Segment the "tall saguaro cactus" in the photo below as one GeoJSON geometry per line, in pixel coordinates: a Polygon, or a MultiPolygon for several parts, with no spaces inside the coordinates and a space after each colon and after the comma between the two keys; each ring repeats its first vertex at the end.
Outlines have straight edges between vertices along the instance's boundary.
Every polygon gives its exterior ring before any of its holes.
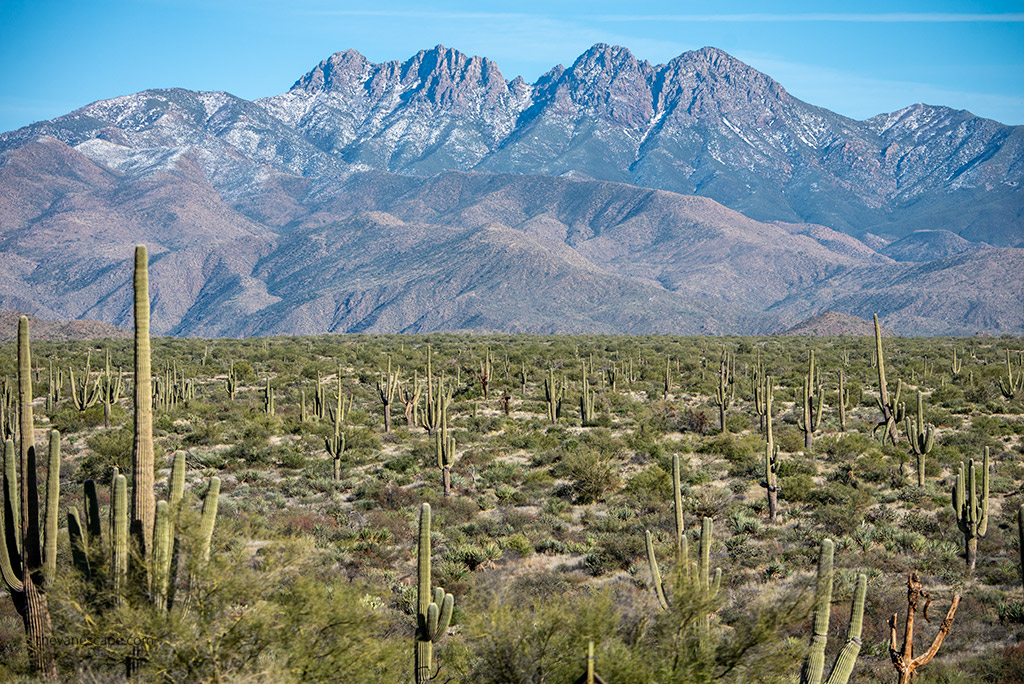
{"type": "Polygon", "coordinates": [[[134,321],[135,325],[134,348],[134,434],[132,458],[133,476],[133,485],[131,519],[131,532],[138,541],[142,557],[148,561],[151,551],[156,508],[154,489],[155,475],[153,432],[152,377],[150,334],[150,309],[147,248],[143,245],[137,245],[135,251],[135,262],[133,283],[134,293],[134,321]]]}
{"type": "MultiPolygon", "coordinates": [[[[813,632],[808,652],[801,670],[800,684],[820,684],[824,672],[825,654],[830,616],[830,607],[833,584],[833,570],[834,544],[830,539],[824,539],[820,548],[814,605],[813,632]]],[[[865,574],[858,574],[846,643],[837,656],[826,684],[846,684],[851,676],[860,649],[867,580],[865,574]]]]}
{"type": "Polygon", "coordinates": [[[879,396],[877,400],[877,404],[882,413],[882,421],[875,427],[875,431],[882,429],[882,441],[889,439],[894,446],[898,440],[897,429],[898,423],[902,421],[905,413],[905,406],[899,402],[903,382],[898,380],[896,393],[890,397],[888,390],[886,379],[880,328],[877,314],[874,314],[875,351],[879,385],[879,396]]]}
{"type": "Polygon", "coordinates": [[[1006,350],[1006,378],[1000,378],[998,382],[998,386],[1002,395],[1008,399],[1013,399],[1024,386],[1024,373],[1018,372],[1015,378],[1012,367],[1009,350],[1006,350]]]}
{"type": "Polygon", "coordinates": [[[766,490],[770,523],[775,523],[777,519],[778,499],[777,471],[779,450],[774,442],[772,421],[773,393],[774,379],[770,376],[766,376],[763,381],[764,413],[766,432],[766,439],[764,463],[765,469],[765,477],[764,486],[766,490]]]}
{"type": "Polygon", "coordinates": [[[805,436],[805,448],[809,450],[813,446],[813,434],[820,426],[822,418],[824,393],[821,385],[820,374],[816,374],[814,351],[809,351],[808,374],[804,377],[802,387],[802,415],[798,419],[798,426],[805,436]]]}
{"type": "Polygon", "coordinates": [[[564,388],[560,382],[556,379],[553,369],[549,369],[548,377],[544,381],[545,400],[547,404],[548,416],[552,424],[556,424],[561,412],[561,407],[564,388]]]}
{"type": "Polygon", "coordinates": [[[923,414],[923,393],[919,390],[917,394],[917,406],[916,423],[911,420],[910,416],[905,416],[905,428],[912,452],[917,455],[917,465],[918,485],[923,487],[925,480],[925,463],[926,455],[931,451],[934,441],[934,427],[930,425],[925,426],[923,414]]]}
{"type": "Polygon", "coordinates": [[[28,318],[22,315],[18,326],[19,446],[20,483],[15,468],[15,450],[12,440],[5,444],[2,504],[0,508],[0,574],[18,612],[23,618],[32,670],[44,678],[56,679],[56,666],[51,646],[52,626],[45,590],[55,571],[60,458],[58,432],[51,432],[47,481],[45,518],[41,539],[36,457],[32,403],[33,399],[28,318]]]}
{"type": "Polygon", "coordinates": [[[720,363],[720,368],[718,378],[718,385],[716,388],[713,403],[719,408],[720,428],[722,434],[726,433],[726,412],[732,401],[732,396],[730,393],[730,374],[726,352],[723,351],[720,363]]]}
{"type": "Polygon", "coordinates": [[[582,386],[580,400],[581,426],[586,427],[593,425],[596,419],[595,406],[595,393],[591,388],[585,363],[582,366],[582,386]]]}
{"type": "MultiPolygon", "coordinates": [[[[376,384],[376,388],[378,396],[383,408],[384,418],[384,432],[387,433],[391,431],[391,404],[393,403],[399,384],[399,377],[400,371],[392,373],[391,366],[391,359],[389,355],[386,374],[381,374],[376,384]]],[[[340,391],[340,375],[339,377],[339,393],[340,391]]]]}
{"type": "Polygon", "coordinates": [[[432,663],[433,655],[433,645],[446,634],[453,610],[454,598],[440,587],[431,588],[431,543],[430,539],[431,513],[430,504],[423,503],[420,510],[417,573],[417,623],[415,635],[415,684],[427,684],[434,676],[432,663]]]}
{"type": "Polygon", "coordinates": [[[444,497],[449,497],[451,493],[451,469],[454,463],[455,449],[455,442],[454,437],[449,432],[447,418],[447,413],[442,417],[442,424],[441,428],[435,435],[435,445],[438,468],[442,471],[443,491],[444,497]]]}
{"type": "Polygon", "coordinates": [[[977,555],[977,538],[986,536],[988,520],[989,476],[990,455],[989,448],[985,447],[980,498],[977,491],[976,472],[974,459],[970,459],[966,467],[962,461],[959,467],[953,493],[953,506],[958,526],[964,537],[967,568],[972,574],[975,570],[977,555]]]}
{"type": "Polygon", "coordinates": [[[846,386],[845,381],[845,373],[841,368],[839,376],[839,382],[837,398],[837,406],[839,414],[840,424],[840,431],[844,434],[847,430],[847,412],[852,407],[849,390],[846,386]]]}

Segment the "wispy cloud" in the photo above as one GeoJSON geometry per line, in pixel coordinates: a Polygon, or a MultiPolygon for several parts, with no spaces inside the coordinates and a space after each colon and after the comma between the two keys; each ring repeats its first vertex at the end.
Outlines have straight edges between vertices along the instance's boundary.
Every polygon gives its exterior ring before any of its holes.
{"type": "Polygon", "coordinates": [[[867,23],[1017,23],[1024,22],[1024,13],[915,13],[902,12],[898,13],[744,13],[722,14],[611,14],[595,15],[590,18],[598,21],[621,22],[724,22],[745,23],[812,22],[867,23]]]}
{"type": "Polygon", "coordinates": [[[385,17],[394,18],[461,20],[521,19],[530,18],[535,18],[542,15],[519,13],[483,12],[454,12],[423,10],[295,10],[295,14],[319,16],[385,17]]]}
{"type": "MultiPolygon", "coordinates": [[[[665,22],[760,23],[810,22],[867,23],[1024,23],[1024,13],[954,13],[932,12],[893,12],[889,13],[730,13],[708,14],[575,14],[575,19],[605,22],[665,22]]],[[[324,16],[352,16],[457,20],[472,20],[541,18],[549,15],[540,13],[504,12],[470,12],[423,10],[358,10],[313,9],[309,10],[296,10],[297,14],[324,16]]]]}

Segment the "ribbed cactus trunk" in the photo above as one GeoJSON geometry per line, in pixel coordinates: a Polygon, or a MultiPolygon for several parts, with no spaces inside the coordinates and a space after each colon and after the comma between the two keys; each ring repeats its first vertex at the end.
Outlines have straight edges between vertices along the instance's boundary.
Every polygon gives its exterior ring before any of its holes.
{"type": "Polygon", "coordinates": [[[429,609],[431,594],[430,521],[430,508],[428,504],[424,504],[421,508],[418,542],[417,585],[418,604],[417,609],[417,625],[415,659],[415,676],[417,684],[425,684],[431,680],[432,643],[427,634],[427,614],[429,609]]]}
{"type": "Polygon", "coordinates": [[[837,656],[830,675],[826,684],[847,684],[852,673],[862,645],[861,639],[866,592],[867,580],[866,575],[859,573],[851,611],[851,617],[847,635],[847,641],[837,656]]]}
{"type": "Polygon", "coordinates": [[[819,557],[814,605],[813,630],[810,647],[801,672],[801,684],[820,684],[823,673],[830,615],[830,608],[833,580],[834,543],[826,538],[821,544],[819,557]]]}
{"type": "Polygon", "coordinates": [[[138,542],[142,556],[147,562],[151,553],[156,504],[154,491],[155,475],[153,436],[153,417],[151,371],[150,324],[150,305],[148,281],[148,256],[146,246],[140,245],[135,249],[134,288],[134,321],[135,325],[134,354],[135,385],[134,392],[133,490],[131,518],[131,532],[138,542]]]}
{"type": "Polygon", "coordinates": [[[1022,577],[1022,587],[1024,587],[1024,504],[1021,504],[1018,509],[1017,518],[1018,526],[1019,548],[1019,554],[1022,577]]]}
{"type": "Polygon", "coordinates": [[[45,593],[42,550],[40,542],[40,529],[32,401],[33,399],[28,318],[23,316],[19,319],[18,334],[19,425],[20,445],[19,456],[21,477],[20,484],[20,535],[22,542],[22,595],[24,603],[21,612],[28,642],[30,660],[33,671],[45,678],[56,679],[56,666],[50,643],[52,635],[52,625],[45,593]]]}

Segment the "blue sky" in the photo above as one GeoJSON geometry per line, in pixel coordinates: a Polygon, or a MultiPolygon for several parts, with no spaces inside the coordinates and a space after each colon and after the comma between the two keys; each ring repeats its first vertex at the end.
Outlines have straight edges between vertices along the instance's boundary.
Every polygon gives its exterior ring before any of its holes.
{"type": "Polygon", "coordinates": [[[705,45],[719,47],[777,79],[796,97],[858,119],[918,102],[949,105],[1012,124],[1024,124],[1024,2],[862,2],[852,11],[850,3],[802,2],[774,3],[738,1],[728,3],[587,1],[453,2],[290,0],[137,0],[130,2],[0,1],[0,132],[61,115],[92,101],[155,87],[224,90],[249,99],[285,92],[297,78],[333,52],[353,47],[374,61],[405,59],[419,50],[441,44],[493,59],[509,80],[519,74],[531,82],[557,63],[569,64],[592,43],[603,42],[627,46],[637,57],[657,63],[705,45]]]}

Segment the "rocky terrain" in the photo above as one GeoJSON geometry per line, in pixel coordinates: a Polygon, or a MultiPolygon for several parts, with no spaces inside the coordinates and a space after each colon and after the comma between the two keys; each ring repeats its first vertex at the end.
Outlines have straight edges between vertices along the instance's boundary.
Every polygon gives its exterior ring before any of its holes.
{"type": "MultiPolygon", "coordinates": [[[[89,320],[55,321],[42,320],[28,315],[32,338],[43,341],[60,342],[75,340],[116,339],[126,339],[132,336],[132,331],[99,321],[89,320]]],[[[23,313],[15,311],[0,311],[0,341],[8,341],[16,339],[18,322],[23,313]]]]}
{"type": "Polygon", "coordinates": [[[866,318],[876,312],[899,334],[1018,333],[1024,326],[1024,249],[1021,130],[963,112],[921,105],[859,122],[802,102],[770,78],[713,47],[683,54],[665,65],[650,65],[618,47],[595,45],[568,68],[557,66],[533,84],[505,79],[494,62],[439,46],[403,62],[373,64],[354,51],[339,52],[312,69],[283,95],[252,102],[225,93],[156,90],[94,103],[63,117],[0,135],[0,239],[4,255],[0,305],[50,318],[93,318],[124,326],[130,313],[125,293],[132,243],[146,242],[153,258],[154,331],[178,336],[433,331],[760,333],[781,330],[828,309],[866,318]]]}

